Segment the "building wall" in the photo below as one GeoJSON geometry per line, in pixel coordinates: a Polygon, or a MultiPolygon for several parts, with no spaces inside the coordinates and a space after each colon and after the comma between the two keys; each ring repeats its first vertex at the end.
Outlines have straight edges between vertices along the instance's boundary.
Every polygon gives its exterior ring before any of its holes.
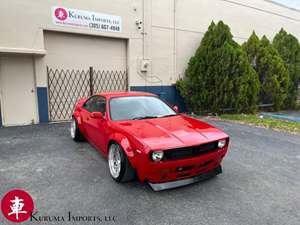
{"type": "MultiPolygon", "coordinates": [[[[44,41],[44,31],[52,31],[78,33],[82,34],[109,37],[113,37],[126,39],[130,39],[130,47],[129,55],[135,58],[141,55],[142,47],[142,36],[135,25],[135,21],[141,18],[143,13],[141,9],[142,2],[139,0],[94,0],[58,1],[48,0],[40,1],[24,0],[20,1],[16,0],[1,3],[0,12],[0,18],[2,22],[0,24],[0,29],[6,32],[1,32],[0,47],[0,52],[14,52],[33,53],[37,55],[47,54],[44,41]],[[62,6],[68,8],[78,9],[109,14],[117,15],[122,17],[123,29],[121,33],[117,33],[94,31],[87,29],[82,29],[58,26],[52,23],[51,10],[51,6],[62,6]],[[4,22],[7,18],[11,18],[8,22],[4,22]]],[[[46,86],[46,80],[44,64],[41,57],[37,56],[36,64],[37,68],[37,86],[46,86]]],[[[136,61],[132,60],[128,65],[133,74],[136,67],[136,61]]]]}
{"type": "Polygon", "coordinates": [[[178,78],[183,77],[189,60],[198,47],[203,36],[211,22],[222,20],[230,26],[235,40],[239,43],[245,42],[254,30],[259,36],[266,35],[271,40],[282,27],[293,34],[300,39],[300,11],[282,6],[267,0],[172,0],[151,0],[148,4],[150,11],[148,17],[144,18],[151,24],[147,26],[147,32],[145,44],[146,48],[145,58],[151,59],[151,66],[144,87],[141,83],[133,81],[131,85],[140,85],[133,90],[149,90],[149,85],[152,92],[164,96],[170,101],[174,103],[180,104],[180,102],[174,100],[174,96],[170,96],[165,93],[177,93],[174,84],[178,78]]]}
{"type": "MultiPolygon", "coordinates": [[[[33,59],[34,74],[36,89],[36,98],[38,113],[34,121],[40,121],[47,122],[47,80],[46,69],[48,53],[45,38],[45,32],[62,32],[85,35],[90,35],[95,37],[118,38],[125,40],[127,44],[127,68],[129,75],[129,85],[132,90],[147,90],[160,95],[173,103],[179,103],[174,85],[178,78],[183,76],[189,59],[194,53],[212,20],[217,21],[222,20],[231,27],[235,40],[241,43],[247,40],[254,29],[260,37],[265,33],[271,40],[282,26],[289,32],[300,38],[300,12],[271,2],[267,0],[131,0],[85,0],[63,1],[45,0],[41,1],[35,0],[14,0],[6,1],[2,0],[0,11],[0,28],[1,32],[0,45],[0,54],[22,54],[33,59]],[[69,8],[116,15],[122,17],[122,32],[117,33],[98,31],[87,29],[58,26],[53,24],[50,10],[54,6],[61,6],[69,8]],[[143,59],[150,63],[148,72],[141,72],[140,68],[143,59]],[[142,29],[137,29],[136,20],[143,21],[142,29]]],[[[0,96],[2,103],[4,98],[0,96]]]]}
{"type": "Polygon", "coordinates": [[[259,0],[167,0],[163,1],[159,0],[152,0],[152,32],[151,44],[153,68],[152,73],[161,78],[163,84],[167,84],[174,83],[181,75],[183,77],[189,58],[193,55],[209,25],[213,21],[217,22],[222,20],[229,25],[236,41],[242,43],[247,40],[253,30],[260,36],[265,35],[272,40],[274,36],[282,27],[293,34],[300,39],[300,12],[296,10],[292,10],[269,1],[259,0]]]}
{"type": "MultiPolygon", "coordinates": [[[[45,46],[45,33],[50,32],[60,32],[92,36],[102,38],[116,38],[124,40],[127,44],[127,55],[128,61],[126,66],[129,73],[129,79],[134,78],[135,82],[143,83],[143,79],[138,76],[136,70],[138,61],[136,59],[140,57],[142,53],[142,44],[143,36],[136,26],[135,22],[137,19],[141,20],[143,15],[142,6],[142,1],[138,0],[92,0],[86,1],[82,0],[70,1],[58,1],[48,0],[40,1],[24,0],[20,1],[16,0],[2,2],[0,9],[0,28],[1,32],[0,45],[0,54],[22,54],[30,58],[34,57],[34,73],[36,85],[36,102],[38,102],[38,115],[34,118],[34,122],[48,122],[48,117],[46,107],[48,102],[47,83],[47,74],[46,69],[47,63],[51,61],[50,58],[47,62],[47,46],[45,46]],[[122,32],[118,33],[107,32],[67,27],[54,25],[52,21],[51,10],[52,6],[62,6],[68,8],[84,10],[100,13],[116,15],[122,17],[122,32]]],[[[74,61],[74,67],[78,66],[78,62],[74,61]]],[[[8,101],[2,97],[1,102],[8,101]]],[[[0,82],[0,92],[3,89],[0,82]]],[[[24,99],[25,102],[29,104],[29,100],[24,99]]],[[[22,74],[21,67],[18,74],[22,74]]],[[[74,52],[69,52],[75,57],[74,52]]],[[[1,112],[3,118],[3,106],[1,112]]],[[[95,58],[91,59],[91,61],[95,61],[95,58]]],[[[20,121],[20,125],[24,123],[20,121]]]]}

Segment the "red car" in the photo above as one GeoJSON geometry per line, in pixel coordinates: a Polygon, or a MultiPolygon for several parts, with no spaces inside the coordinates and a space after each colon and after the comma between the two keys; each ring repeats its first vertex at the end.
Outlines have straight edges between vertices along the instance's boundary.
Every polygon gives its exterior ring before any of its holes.
{"type": "Polygon", "coordinates": [[[76,141],[86,139],[98,149],[108,160],[109,171],[113,179],[118,182],[131,181],[136,175],[141,182],[147,181],[154,190],[162,190],[185,185],[214,176],[222,172],[221,161],[227,152],[229,141],[228,135],[222,131],[206,123],[182,114],[177,114],[178,108],[170,106],[153,94],[141,92],[110,92],[97,94],[80,100],[76,104],[71,123],[71,137],[76,141]]]}

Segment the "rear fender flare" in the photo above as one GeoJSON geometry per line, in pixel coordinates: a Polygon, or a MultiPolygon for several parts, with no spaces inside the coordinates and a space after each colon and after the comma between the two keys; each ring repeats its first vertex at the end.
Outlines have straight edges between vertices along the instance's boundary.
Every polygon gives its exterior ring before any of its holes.
{"type": "Polygon", "coordinates": [[[82,134],[85,134],[85,132],[82,120],[80,113],[76,111],[76,113],[75,111],[72,117],[76,120],[76,121],[79,129],[82,134]]]}

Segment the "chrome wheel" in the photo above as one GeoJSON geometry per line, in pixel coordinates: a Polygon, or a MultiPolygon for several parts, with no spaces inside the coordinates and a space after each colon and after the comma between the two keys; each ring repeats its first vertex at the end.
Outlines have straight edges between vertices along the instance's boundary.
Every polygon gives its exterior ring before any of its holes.
{"type": "Polygon", "coordinates": [[[70,127],[70,133],[72,138],[75,139],[76,131],[76,123],[75,119],[72,119],[72,121],[70,127]]]}
{"type": "Polygon", "coordinates": [[[114,144],[112,144],[109,149],[108,161],[109,165],[109,169],[111,174],[113,178],[118,178],[120,174],[121,168],[121,160],[120,149],[118,145],[114,144]]]}

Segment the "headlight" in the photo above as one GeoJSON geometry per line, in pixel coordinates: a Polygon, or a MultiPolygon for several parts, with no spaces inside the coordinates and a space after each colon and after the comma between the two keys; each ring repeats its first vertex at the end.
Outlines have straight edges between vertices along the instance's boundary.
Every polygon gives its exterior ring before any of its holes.
{"type": "Polygon", "coordinates": [[[219,148],[223,148],[226,144],[226,139],[222,140],[219,140],[218,142],[218,146],[219,148]]]}
{"type": "Polygon", "coordinates": [[[164,154],[163,151],[156,151],[152,152],[152,153],[151,157],[153,161],[157,162],[162,160],[164,154]]]}

